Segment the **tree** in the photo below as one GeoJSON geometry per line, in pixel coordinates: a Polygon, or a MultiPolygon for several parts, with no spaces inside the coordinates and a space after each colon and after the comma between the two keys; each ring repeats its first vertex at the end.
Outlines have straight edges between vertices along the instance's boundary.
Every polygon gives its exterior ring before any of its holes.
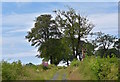
{"type": "Polygon", "coordinates": [[[120,38],[116,40],[114,46],[118,51],[120,48],[120,38]]]}
{"type": "Polygon", "coordinates": [[[117,57],[119,57],[120,59],[120,54],[119,56],[120,52],[120,38],[119,38],[115,41],[114,46],[115,50],[116,49],[118,53],[117,57]]]}
{"type": "Polygon", "coordinates": [[[108,54],[107,52],[112,46],[114,43],[116,38],[114,36],[107,34],[105,34],[101,32],[97,32],[97,33],[92,34],[97,36],[97,37],[94,41],[94,43],[96,43],[98,49],[101,54],[101,57],[105,56],[106,58],[108,54]]]}
{"type": "Polygon", "coordinates": [[[69,38],[70,40],[71,45],[72,49],[72,51],[74,58],[78,58],[77,57],[80,53],[79,48],[80,50],[80,46],[81,42],[80,44],[82,38],[86,38],[87,36],[90,32],[94,26],[94,25],[90,23],[88,19],[85,17],[80,16],[80,14],[75,12],[75,10],[71,8],[70,7],[68,11],[63,11],[57,10],[59,11],[54,11],[56,14],[56,20],[58,25],[63,33],[63,34],[62,36],[66,38],[69,38]]]}
{"type": "Polygon", "coordinates": [[[62,51],[64,55],[63,56],[63,62],[67,62],[67,66],[69,66],[69,61],[72,61],[73,60],[71,48],[71,45],[69,41],[70,41],[69,38],[64,38],[64,36],[61,40],[62,44],[62,51]]]}
{"type": "Polygon", "coordinates": [[[51,60],[52,58],[52,64],[58,65],[60,61],[62,61],[65,57],[66,53],[66,49],[64,44],[63,44],[61,40],[63,39],[49,39],[48,41],[41,45],[40,49],[38,50],[42,51],[39,53],[42,54],[38,56],[41,58],[45,58],[47,61],[51,58],[50,57],[52,57],[51,60]],[[46,46],[49,45],[51,46],[46,46]]]}
{"type": "MultiPolygon", "coordinates": [[[[61,34],[58,28],[57,27],[57,26],[54,19],[52,19],[52,16],[48,14],[48,16],[46,13],[45,15],[41,15],[36,18],[34,26],[31,30],[30,32],[29,30],[27,37],[26,35],[26,40],[27,38],[30,43],[31,41],[31,46],[34,46],[38,48],[39,55],[38,53],[37,57],[41,57],[50,59],[52,65],[53,61],[53,57],[51,56],[54,56],[50,54],[52,53],[47,54],[49,53],[45,54],[47,53],[43,53],[45,49],[49,51],[50,50],[46,48],[50,47],[49,43],[50,41],[48,40],[53,39],[55,39],[60,38],[61,34]]],[[[53,42],[52,46],[54,44],[53,42]]]]}
{"type": "Polygon", "coordinates": [[[86,50],[86,54],[89,56],[94,55],[94,50],[95,46],[89,42],[86,42],[85,46],[86,50]]]}

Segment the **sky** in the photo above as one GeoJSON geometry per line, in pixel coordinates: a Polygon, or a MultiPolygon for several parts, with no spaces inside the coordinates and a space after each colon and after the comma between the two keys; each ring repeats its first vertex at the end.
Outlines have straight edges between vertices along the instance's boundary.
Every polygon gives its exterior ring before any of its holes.
{"type": "MultiPolygon", "coordinates": [[[[26,36],[28,31],[34,26],[34,21],[36,17],[42,14],[48,13],[53,15],[54,17],[54,13],[51,11],[58,9],[63,10],[67,10],[67,7],[65,6],[69,6],[75,9],[76,11],[77,12],[84,16],[87,16],[89,19],[95,26],[92,31],[95,32],[101,31],[107,34],[112,34],[110,35],[118,36],[118,2],[20,2],[20,0],[17,1],[19,2],[11,2],[7,2],[8,0],[5,1],[3,0],[2,5],[2,37],[0,37],[0,41],[2,41],[2,50],[2,59],[6,60],[10,62],[20,60],[25,64],[31,62],[34,64],[40,64],[42,59],[35,57],[36,54],[37,56],[37,50],[36,48],[31,46],[29,42],[25,39],[25,35],[26,36]]],[[[24,0],[27,1],[31,1],[29,0],[24,0]]]]}

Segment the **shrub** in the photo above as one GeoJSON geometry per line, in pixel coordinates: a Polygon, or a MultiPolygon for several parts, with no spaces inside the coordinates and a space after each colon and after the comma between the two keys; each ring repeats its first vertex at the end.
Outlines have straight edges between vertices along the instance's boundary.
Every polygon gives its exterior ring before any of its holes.
{"type": "Polygon", "coordinates": [[[21,61],[13,62],[14,63],[9,63],[5,61],[2,61],[2,79],[5,80],[3,79],[8,80],[15,80],[20,76],[22,76],[24,71],[23,70],[22,66],[21,61]]]}
{"type": "Polygon", "coordinates": [[[78,67],[80,63],[80,61],[75,59],[71,62],[70,66],[73,67],[78,67]]]}
{"type": "Polygon", "coordinates": [[[117,58],[113,57],[114,58],[108,58],[110,57],[106,58],[97,58],[97,60],[93,62],[95,63],[91,65],[91,68],[95,74],[98,78],[98,79],[103,80],[107,79],[111,80],[115,80],[118,79],[118,62],[117,58]]]}

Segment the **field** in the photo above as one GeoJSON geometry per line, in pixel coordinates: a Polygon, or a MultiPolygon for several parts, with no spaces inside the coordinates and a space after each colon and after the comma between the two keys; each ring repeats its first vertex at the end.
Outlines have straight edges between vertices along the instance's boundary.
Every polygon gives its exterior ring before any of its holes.
{"type": "Polygon", "coordinates": [[[60,66],[50,65],[46,68],[45,68],[41,65],[22,65],[20,61],[15,62],[11,63],[9,63],[6,61],[2,61],[2,79],[5,80],[66,80],[64,79],[71,80],[115,80],[119,79],[120,75],[118,71],[119,66],[118,62],[118,58],[115,57],[111,58],[103,58],[97,57],[97,58],[93,56],[89,56],[84,59],[84,61],[81,61],[75,60],[69,65],[71,66],[65,67],[64,66],[62,67],[60,66]]]}

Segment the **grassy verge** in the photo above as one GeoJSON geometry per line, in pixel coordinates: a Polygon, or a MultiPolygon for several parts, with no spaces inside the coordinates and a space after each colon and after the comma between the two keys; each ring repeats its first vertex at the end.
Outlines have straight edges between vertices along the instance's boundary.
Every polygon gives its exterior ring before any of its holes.
{"type": "Polygon", "coordinates": [[[66,70],[67,70],[67,79],[72,80],[117,80],[119,75],[118,72],[118,66],[119,68],[118,62],[118,58],[112,57],[114,58],[99,58],[101,57],[96,58],[93,56],[89,57],[87,57],[84,59],[85,60],[81,62],[77,60],[74,60],[71,64],[66,70]]]}

